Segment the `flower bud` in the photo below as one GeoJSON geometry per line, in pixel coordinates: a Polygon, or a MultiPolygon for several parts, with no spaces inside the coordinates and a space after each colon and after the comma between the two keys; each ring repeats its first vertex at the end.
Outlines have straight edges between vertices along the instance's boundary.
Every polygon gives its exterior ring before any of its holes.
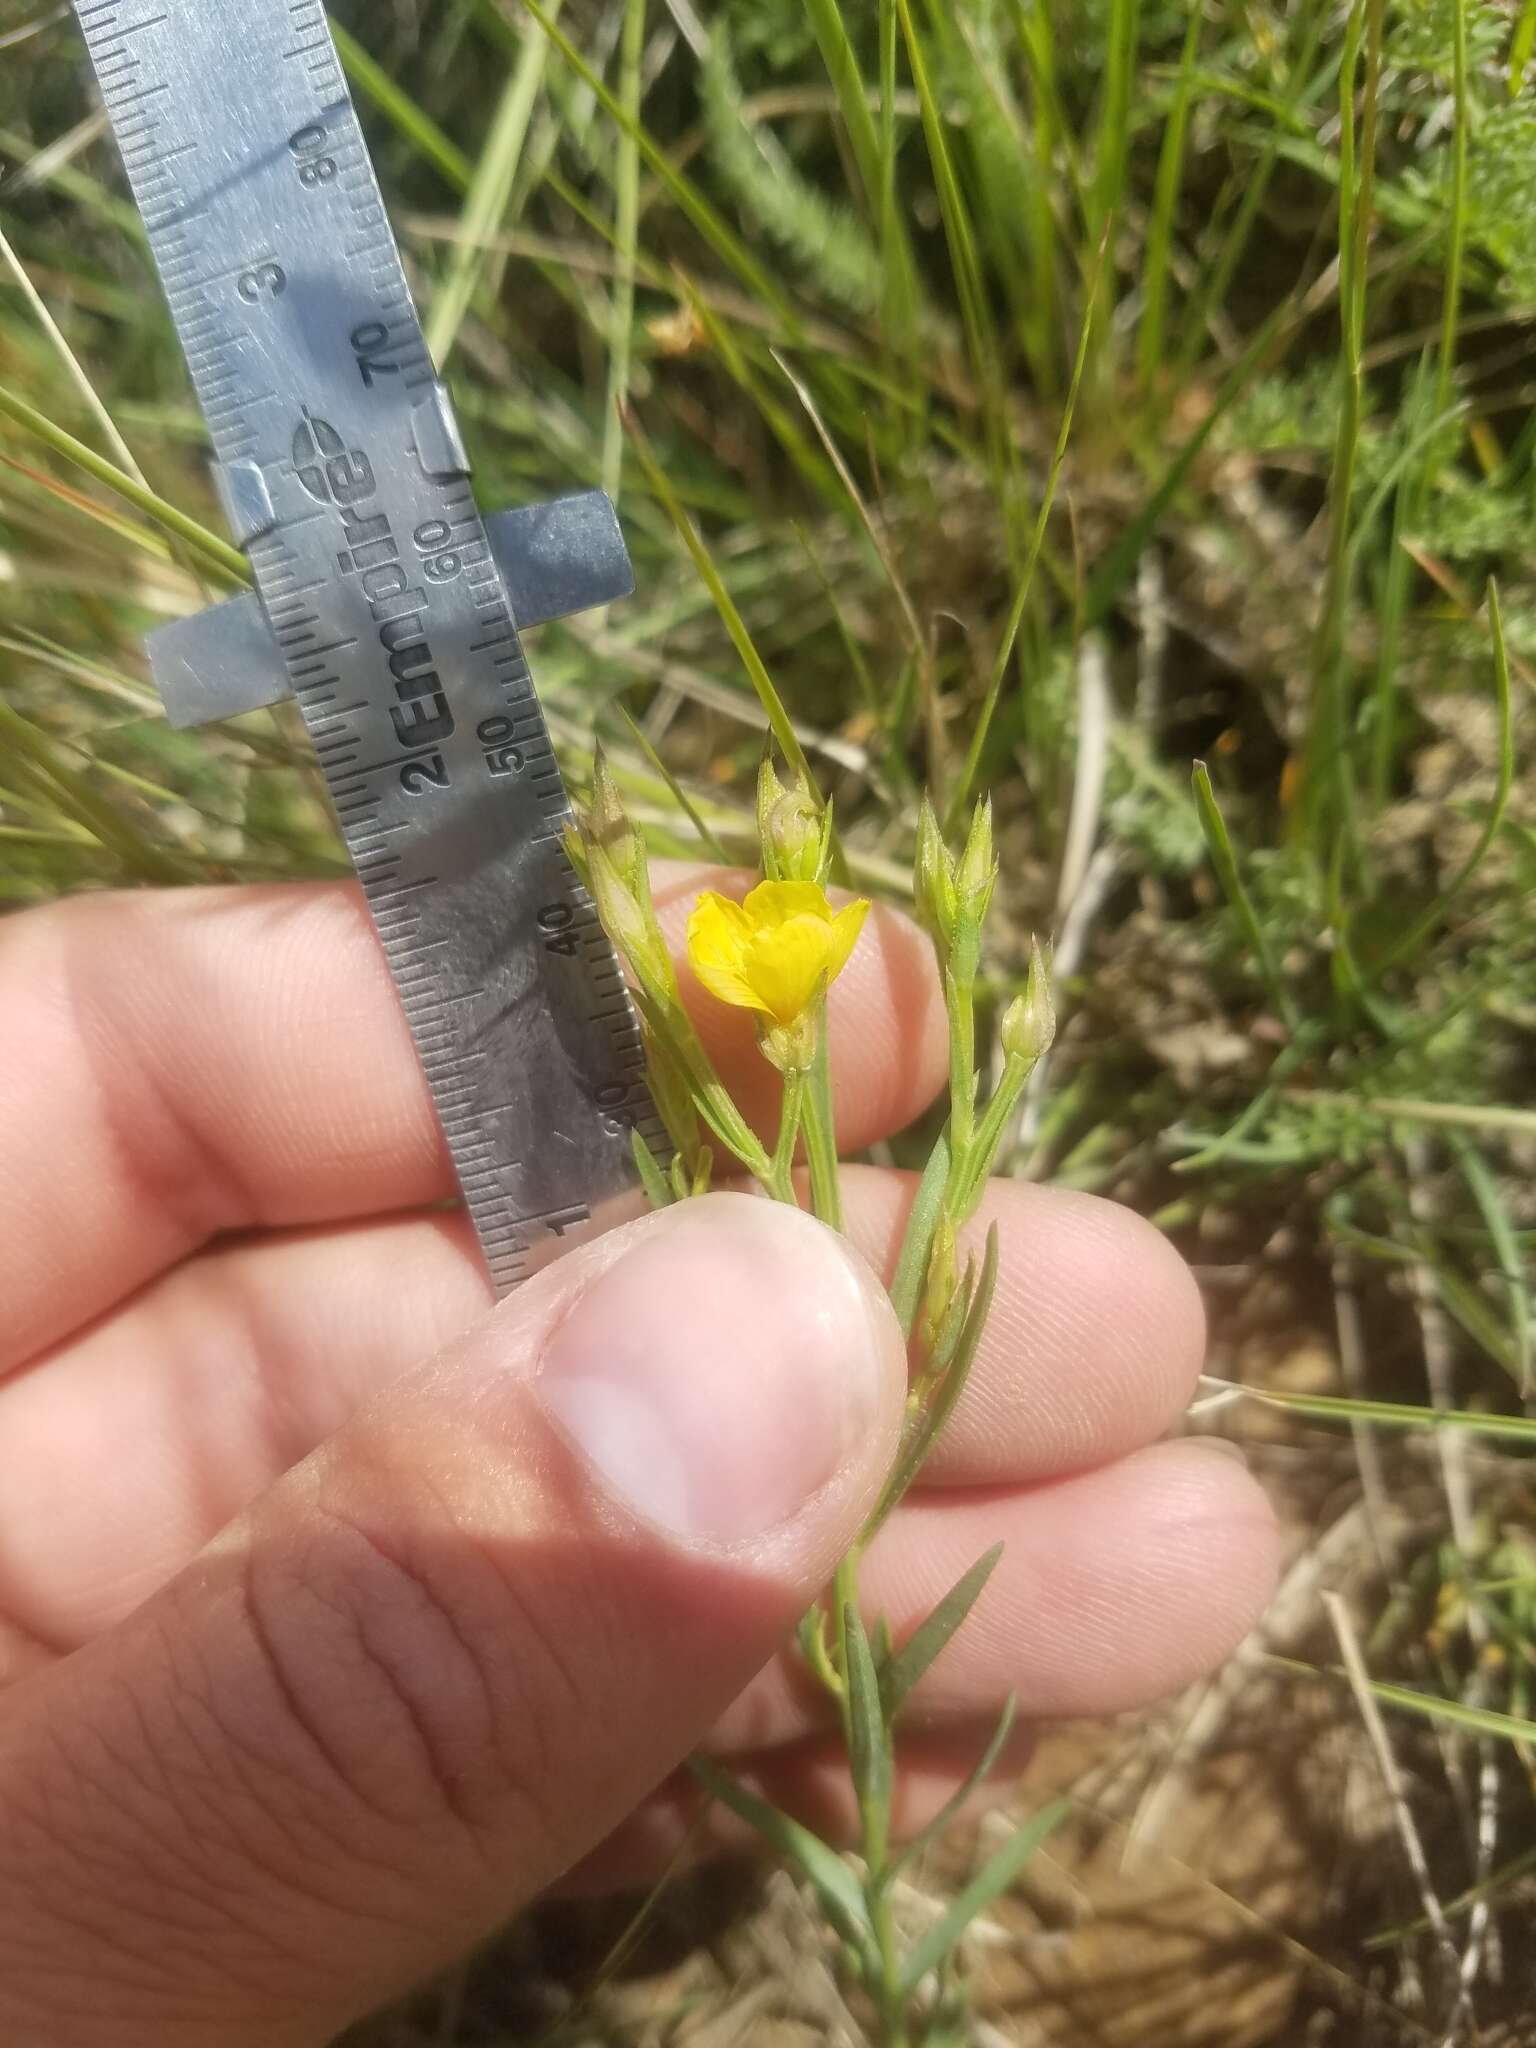
{"type": "Polygon", "coordinates": [[[925,1350],[930,1350],[949,1312],[961,1279],[954,1222],[950,1217],[941,1215],[930,1252],[922,1307],[921,1330],[925,1350]]]}
{"type": "Polygon", "coordinates": [[[914,863],[914,901],[918,922],[932,935],[943,961],[952,940],[956,913],[955,863],[944,841],[936,814],[926,795],[920,805],[914,863]]]}
{"type": "Polygon", "coordinates": [[[991,799],[987,797],[978,801],[956,874],[955,886],[958,916],[979,928],[986,916],[998,873],[994,851],[991,799]]]}
{"type": "Polygon", "coordinates": [[[588,840],[588,885],[606,932],[629,961],[648,992],[657,976],[659,961],[669,959],[647,897],[643,903],[626,884],[603,848],[597,842],[588,840]]]}
{"type": "Polygon", "coordinates": [[[643,836],[629,818],[603,752],[599,747],[594,755],[591,803],[579,819],[580,846],[572,861],[593,898],[606,931],[629,962],[639,983],[657,1003],[675,1010],[678,1001],[672,960],[655,913],[643,836]]]}
{"type": "Polygon", "coordinates": [[[591,802],[584,821],[584,835],[594,854],[600,851],[615,874],[633,894],[639,894],[646,881],[645,851],[641,837],[629,818],[601,745],[594,749],[591,802]]]}
{"type": "Polygon", "coordinates": [[[1037,939],[1032,939],[1030,962],[1024,991],[1009,1005],[1001,1020],[999,1036],[1002,1049],[1007,1060],[1033,1068],[1054,1040],[1056,1023],[1050,988],[1049,971],[1037,939]]]}
{"type": "Polygon", "coordinates": [[[765,752],[759,771],[757,791],[757,818],[764,874],[769,880],[823,882],[830,836],[830,814],[803,773],[797,772],[786,787],[770,755],[765,752]]]}

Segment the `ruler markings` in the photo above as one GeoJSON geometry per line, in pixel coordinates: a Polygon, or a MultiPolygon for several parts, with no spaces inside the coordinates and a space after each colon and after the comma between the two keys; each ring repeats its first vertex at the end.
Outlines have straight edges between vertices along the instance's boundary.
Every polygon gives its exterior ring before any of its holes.
{"type": "Polygon", "coordinates": [[[242,0],[239,148],[214,168],[193,137],[229,131],[229,32],[203,0],[166,0],[132,20],[136,46],[127,49],[120,0],[84,0],[78,8],[220,462],[255,461],[270,493],[277,526],[247,546],[260,595],[379,927],[496,1285],[512,1285],[533,1255],[590,1216],[595,1200],[633,1187],[627,1130],[598,1104],[623,1099],[642,1128],[655,1122],[640,1090],[635,1028],[610,953],[559,842],[568,812],[500,576],[465,478],[433,479],[416,465],[410,407],[434,375],[371,166],[317,0],[242,0]],[[495,779],[475,731],[491,713],[512,721],[525,768],[495,779]],[[460,561],[457,586],[425,576],[423,534],[451,533],[460,561]],[[361,535],[380,549],[346,569],[361,535]]]}

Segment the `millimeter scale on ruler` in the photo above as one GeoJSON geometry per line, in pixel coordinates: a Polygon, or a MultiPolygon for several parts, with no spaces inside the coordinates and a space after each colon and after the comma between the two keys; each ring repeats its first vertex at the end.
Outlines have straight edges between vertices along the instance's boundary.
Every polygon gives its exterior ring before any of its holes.
{"type": "Polygon", "coordinates": [[[634,1017],[615,956],[563,850],[570,811],[517,630],[628,593],[633,581],[612,506],[595,491],[481,520],[451,402],[435,374],[320,0],[76,0],[76,11],[211,436],[221,500],[257,589],[151,635],[150,661],[171,721],[187,725],[295,697],[402,1002],[492,1278],[504,1292],[563,1245],[600,1227],[636,1186],[632,1131],[659,1145],[634,1017]]]}

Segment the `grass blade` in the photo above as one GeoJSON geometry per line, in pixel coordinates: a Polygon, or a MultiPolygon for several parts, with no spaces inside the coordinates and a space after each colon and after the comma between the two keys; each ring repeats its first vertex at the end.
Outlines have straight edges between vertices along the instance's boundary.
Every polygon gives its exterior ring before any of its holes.
{"type": "Polygon", "coordinates": [[[748,630],[704,542],[658,462],[646,436],[632,417],[631,436],[645,480],[670,517],[712,598],[752,684],[775,739],[787,763],[814,787],[816,782],[787,711],[748,630]]]}
{"type": "Polygon", "coordinates": [[[569,66],[623,130],[632,135],[648,165],[703,238],[734,273],[750,294],[779,313],[791,332],[798,334],[799,325],[782,290],[691,180],[681,173],[638,121],[631,118],[620,101],[554,21],[554,11],[536,0],[522,0],[522,4],[569,66]]]}
{"type": "Polygon", "coordinates": [[[1444,918],[1446,907],[1472,879],[1502,827],[1516,769],[1510,665],[1497,586],[1490,578],[1487,594],[1494,653],[1495,698],[1498,721],[1498,761],[1495,793],[1480,835],[1459,871],[1372,968],[1376,981],[1395,967],[1411,959],[1444,918]]]}
{"type": "Polygon", "coordinates": [[[116,465],[62,429],[17,394],[0,385],[0,415],[7,416],[66,459],[87,472],[167,530],[188,543],[200,555],[238,583],[249,584],[253,578],[243,555],[163,498],[137,482],[116,465]]]}
{"type": "Polygon", "coordinates": [[[342,24],[330,17],[330,27],[342,62],[350,82],[384,114],[423,159],[431,163],[450,186],[461,193],[469,191],[474,173],[469,159],[342,24]]]}
{"type": "Polygon", "coordinates": [[[1090,281],[1067,398],[1064,405],[1052,459],[1025,560],[991,672],[983,704],[976,719],[961,775],[946,810],[945,830],[956,831],[976,783],[993,718],[1010,665],[1044,544],[1072,429],[1088,356],[1101,277],[1109,245],[1101,241],[1090,281]]]}
{"type": "MultiPolygon", "coordinates": [[[[1536,1722],[1491,1709],[1477,1707],[1394,1683],[1366,1678],[1367,1688],[1381,1704],[1474,1734],[1487,1735],[1525,1745],[1536,1743],[1536,1722]]],[[[1270,1654],[1263,1657],[1266,1664],[1312,1678],[1325,1677],[1345,1682],[1345,1673],[1330,1667],[1319,1667],[1291,1658],[1270,1654]]]]}
{"type": "Polygon", "coordinates": [[[1203,11],[1199,6],[1191,8],[1173,100],[1167,121],[1155,179],[1152,213],[1143,263],[1143,303],[1137,337],[1138,373],[1143,392],[1150,390],[1164,362],[1167,299],[1173,252],[1175,212],[1182,181],[1186,132],[1198,58],[1203,11]]]}
{"type": "MultiPolygon", "coordinates": [[[[485,245],[505,223],[534,105],[541,87],[549,46],[544,36],[530,33],[506,80],[489,133],[467,193],[461,220],[462,237],[453,244],[446,275],[434,296],[426,326],[427,345],[440,371],[444,366],[472,302],[482,285],[493,295],[505,260],[485,245]]],[[[551,22],[557,17],[563,0],[548,0],[551,22]]]]}
{"type": "Polygon", "coordinates": [[[1453,1429],[1488,1438],[1536,1445],[1536,1417],[1504,1415],[1467,1410],[1436,1409],[1417,1405],[1326,1395],[1306,1395],[1211,1380],[1212,1385],[1228,1387],[1255,1401],[1327,1421],[1366,1421],[1386,1427],[1413,1429],[1453,1429]]]}
{"type": "Polygon", "coordinates": [[[1293,1036],[1299,1027],[1299,1013],[1270,950],[1268,939],[1240,876],[1235,850],[1214,794],[1206,763],[1197,761],[1193,770],[1193,786],[1202,828],[1219,881],[1258,962],[1263,979],[1280,1014],[1293,1036]]]}

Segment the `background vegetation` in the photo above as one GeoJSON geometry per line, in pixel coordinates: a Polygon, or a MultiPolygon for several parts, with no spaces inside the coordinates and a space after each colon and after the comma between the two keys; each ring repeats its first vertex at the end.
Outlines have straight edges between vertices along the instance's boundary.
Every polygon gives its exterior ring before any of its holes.
{"type": "MultiPolygon", "coordinates": [[[[1532,1357],[1536,808],[1528,735],[1536,657],[1536,100],[1534,0],[498,0],[376,0],[335,10],[384,186],[491,507],[601,481],[618,495],[640,583],[633,602],[538,635],[534,664],[575,782],[597,730],[661,843],[745,846],[762,721],[752,664],[770,672],[828,786],[863,882],[902,890],[921,787],[955,814],[973,786],[995,791],[1004,881],[992,994],[1013,992],[1032,929],[1055,931],[1064,1031],[1010,1147],[1010,1171],[1101,1191],[1155,1216],[1202,1269],[1216,1321],[1212,1382],[1194,1420],[1246,1439],[1288,1517],[1293,1563],[1265,1637],[1201,1695],[1133,1725],[1057,1738],[1036,1774],[1075,1793],[1073,1830],[971,1941],[981,2040],[1518,2040],[1536,1988],[1536,1540],[1531,1533],[1532,1357]]],[[[17,905],[72,888],[336,871],[328,814],[286,715],[180,736],[157,717],[139,636],[230,583],[189,386],[67,7],[3,0],[0,67],[0,890],[17,905]]],[[[502,2041],[554,2020],[579,2039],[831,2038],[848,2028],[794,1889],[776,1878],[748,1913],[679,1889],[620,1967],[589,1916],[549,1914],[371,2039],[502,2041]]],[[[908,1904],[919,1917],[965,1873],[930,1868],[908,1904]]]]}

